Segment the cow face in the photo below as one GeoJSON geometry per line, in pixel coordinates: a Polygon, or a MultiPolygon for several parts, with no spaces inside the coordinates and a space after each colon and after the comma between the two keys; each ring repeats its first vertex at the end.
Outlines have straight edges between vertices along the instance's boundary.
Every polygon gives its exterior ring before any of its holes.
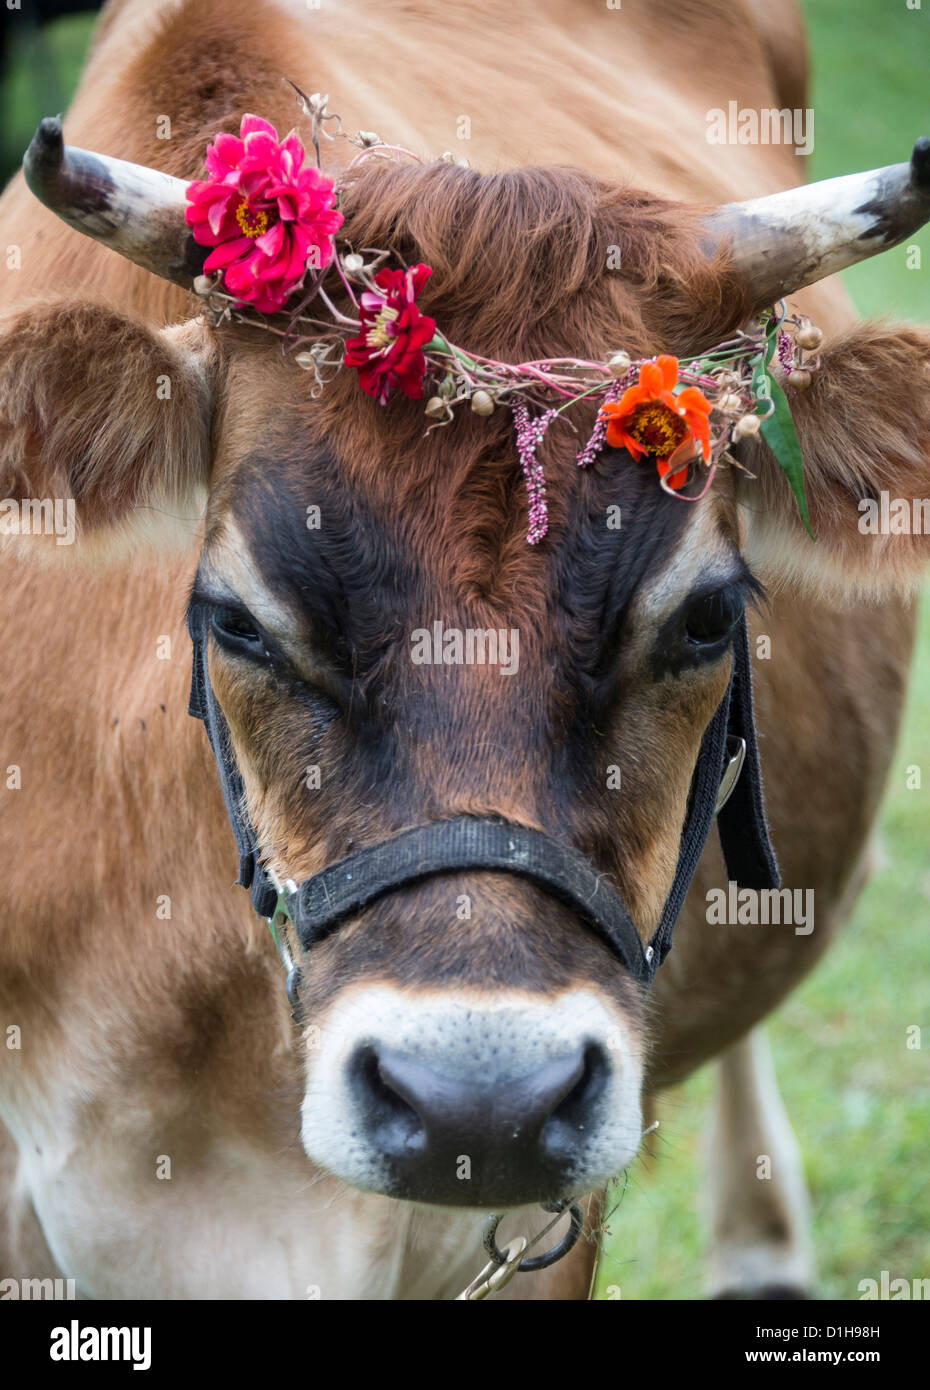
{"type": "MultiPolygon", "coordinates": [[[[465,813],[502,816],[573,843],[618,883],[644,936],[653,932],[674,874],[687,796],[701,738],[729,680],[731,635],[752,584],[721,495],[692,508],[664,496],[651,473],[611,449],[586,473],[574,466],[571,430],[550,438],[552,545],[530,548],[507,427],[477,421],[423,438],[418,409],[401,452],[375,403],[353,402],[369,418],[362,452],[331,406],[323,428],[319,408],[293,401],[294,373],[251,361],[230,363],[219,457],[193,599],[209,611],[211,678],[231,729],[254,823],[278,876],[300,880],[344,855],[412,826],[465,813]],[[250,430],[246,457],[234,456],[244,419],[260,401],[273,402],[250,430]]],[[[631,1160],[639,1141],[644,1017],[641,995],[603,944],[556,899],[512,875],[471,873],[437,877],[383,897],[315,948],[303,965],[307,1084],[302,1133],[309,1156],[362,1186],[445,1202],[502,1203],[585,1190],[631,1160]]]]}
{"type": "MultiPolygon", "coordinates": [[[[297,369],[245,331],[211,336],[196,323],[160,334],[94,306],[48,305],[20,313],[0,341],[0,382],[7,491],[75,498],[85,541],[110,541],[138,514],[188,513],[199,489],[207,495],[206,523],[192,600],[208,609],[211,681],[228,723],[262,852],[279,877],[300,880],[346,854],[416,824],[465,813],[502,816],[572,843],[617,883],[645,940],[655,928],[674,873],[687,797],[703,733],[729,682],[731,635],[754,588],[753,555],[764,561],[764,577],[822,584],[845,576],[877,592],[890,570],[857,526],[856,494],[893,476],[899,492],[926,487],[927,397],[901,387],[920,378],[926,345],[918,333],[868,330],[826,352],[820,381],[796,407],[818,549],[816,565],[798,564],[801,534],[787,489],[770,459],[752,459],[757,482],[730,474],[692,506],[662,494],[653,469],[611,449],[582,471],[569,422],[552,427],[541,452],[549,489],[551,533],[539,548],[526,545],[526,505],[508,418],[465,418],[425,436],[422,406],[401,399],[383,408],[363,398],[345,373],[315,402],[297,369]],[[854,370],[859,430],[844,434],[848,369],[854,370]],[[170,404],[153,395],[154,381],[172,380],[170,404]]],[[[437,876],[376,900],[303,960],[304,1145],[311,1159],[360,1187],[429,1202],[498,1206],[585,1192],[631,1161],[641,1139],[640,1092],[648,1024],[642,997],[607,948],[551,896],[506,873],[437,876]]],[[[453,340],[500,358],[569,352],[604,357],[620,340],[639,353],[722,337],[732,323],[717,270],[700,263],[694,234],[670,217],[629,231],[631,284],[606,280],[601,251],[616,229],[591,182],[574,185],[575,220],[552,216],[552,174],[537,187],[527,174],[511,187],[507,236],[455,239],[469,208],[402,230],[390,209],[399,253],[435,265],[427,304],[453,340]],[[694,314],[659,284],[667,274],[694,295],[694,314]]],[[[476,229],[502,192],[491,180],[472,186],[476,229]]],[[[915,537],[894,552],[896,583],[917,571],[915,537]]],[[[385,243],[372,216],[364,244],[385,243]]],[[[583,439],[592,418],[572,416],[583,439]]]]}

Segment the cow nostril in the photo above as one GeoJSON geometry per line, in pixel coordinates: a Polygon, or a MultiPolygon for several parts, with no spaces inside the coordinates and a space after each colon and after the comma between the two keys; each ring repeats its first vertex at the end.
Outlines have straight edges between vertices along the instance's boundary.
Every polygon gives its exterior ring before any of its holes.
{"type": "Polygon", "coordinates": [[[596,1131],[604,1094],[609,1090],[611,1066],[607,1051],[594,1042],[579,1042],[573,1052],[556,1055],[526,1070],[513,1066],[514,1074],[501,1076],[482,1066],[451,1065],[448,1056],[441,1071],[422,1056],[386,1048],[379,1040],[370,1038],[357,1046],[350,1059],[348,1078],[361,1125],[372,1148],[391,1171],[393,1195],[458,1204],[516,1203],[559,1196],[596,1131]]]}
{"type": "Polygon", "coordinates": [[[385,1148],[395,1151],[412,1151],[424,1146],[426,1139],[425,1131],[420,1114],[401,1092],[390,1075],[386,1075],[383,1061],[374,1047],[364,1044],[356,1052],[350,1064],[350,1084],[366,1116],[366,1120],[372,1131],[378,1133],[385,1148]]]}
{"type": "Polygon", "coordinates": [[[577,1147],[578,1137],[592,1121],[595,1108],[607,1088],[610,1072],[610,1063],[602,1047],[597,1043],[589,1042],[584,1049],[581,1075],[567,1094],[563,1097],[546,1122],[541,1135],[542,1146],[550,1155],[562,1154],[577,1147]]]}

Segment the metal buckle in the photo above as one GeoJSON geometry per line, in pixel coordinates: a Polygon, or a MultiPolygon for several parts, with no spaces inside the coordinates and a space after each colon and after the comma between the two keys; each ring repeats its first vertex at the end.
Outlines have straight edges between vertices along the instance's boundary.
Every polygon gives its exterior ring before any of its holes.
{"type": "Polygon", "coordinates": [[[723,773],[719,786],[714,814],[718,813],[730,798],[739,778],[745,759],[747,745],[745,739],[732,735],[727,735],[727,747],[729,756],[727,765],[723,773]]]}
{"type": "Polygon", "coordinates": [[[493,1260],[488,1263],[475,1279],[457,1296],[456,1301],[475,1301],[487,1299],[507,1285],[519,1270],[523,1253],[527,1247],[527,1240],[521,1237],[509,1244],[506,1251],[504,1263],[500,1264],[493,1260]]]}
{"type": "Polygon", "coordinates": [[[302,981],[301,971],[291,952],[287,937],[288,926],[296,930],[291,905],[298,892],[298,887],[293,879],[288,879],[282,886],[273,873],[269,872],[269,878],[278,895],[273,915],[266,919],[281,960],[287,972],[286,991],[291,1008],[293,1022],[300,1024],[302,1011],[299,992],[302,981]]]}

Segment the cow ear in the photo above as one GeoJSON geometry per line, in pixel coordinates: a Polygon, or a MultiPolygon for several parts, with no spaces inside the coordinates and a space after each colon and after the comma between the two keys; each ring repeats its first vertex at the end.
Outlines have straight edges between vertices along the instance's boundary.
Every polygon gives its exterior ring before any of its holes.
{"type": "Polygon", "coordinates": [[[803,392],[786,387],[804,461],[805,486],[815,541],[803,529],[792,491],[774,456],[757,436],[739,457],[754,477],[738,475],[737,493],[746,520],[746,557],[762,579],[772,585],[783,581],[810,593],[848,600],[881,598],[914,590],[930,562],[930,334],[915,328],[891,329],[882,324],[862,323],[825,347],[809,388],[803,392]]]}
{"type": "Polygon", "coordinates": [[[189,544],[195,534],[209,476],[211,419],[215,351],[210,333],[199,319],[156,332],[141,322],[90,302],[40,302],[5,314],[0,327],[0,546],[16,546],[22,555],[67,555],[73,551],[114,554],[143,538],[154,544],[189,544]]]}

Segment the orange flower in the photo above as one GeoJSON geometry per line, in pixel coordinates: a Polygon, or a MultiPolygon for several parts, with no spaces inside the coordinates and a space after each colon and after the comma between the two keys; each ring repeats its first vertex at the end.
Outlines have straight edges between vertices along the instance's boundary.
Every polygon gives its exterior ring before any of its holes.
{"type": "Polygon", "coordinates": [[[660,477],[667,478],[667,486],[677,490],[687,481],[688,465],[696,455],[699,446],[706,462],[710,456],[709,418],[712,405],[698,389],[688,386],[676,396],[672,394],[678,379],[678,358],[661,355],[641,367],[638,384],[628,388],[618,402],[609,402],[602,407],[601,418],[607,420],[606,441],[615,448],[627,448],[636,460],[647,454],[655,456],[660,477]]]}

